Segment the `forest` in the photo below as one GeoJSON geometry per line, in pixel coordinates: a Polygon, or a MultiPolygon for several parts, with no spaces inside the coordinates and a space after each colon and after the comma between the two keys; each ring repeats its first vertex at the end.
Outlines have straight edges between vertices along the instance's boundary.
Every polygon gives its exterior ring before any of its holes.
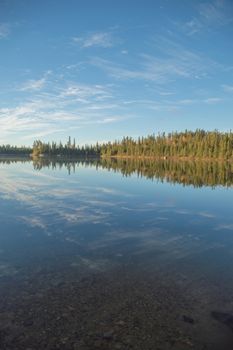
{"type": "Polygon", "coordinates": [[[128,137],[126,137],[119,141],[102,145],[101,150],[101,155],[104,157],[113,157],[154,158],[181,158],[202,158],[229,159],[233,158],[233,132],[228,132],[222,133],[218,131],[206,131],[199,129],[201,130],[169,133],[167,134],[163,133],[156,136],[154,134],[146,137],[140,137],[136,140],[128,137]]]}
{"type": "Polygon", "coordinates": [[[80,146],[76,144],[76,140],[74,139],[72,143],[70,136],[67,142],[67,143],[63,144],[62,142],[56,143],[57,142],[47,143],[43,143],[42,141],[38,140],[34,141],[32,151],[32,155],[35,156],[48,155],[46,156],[77,157],[85,158],[88,157],[98,157],[99,159],[101,152],[101,147],[98,143],[95,145],[88,145],[80,146]]]}
{"type": "Polygon", "coordinates": [[[9,155],[30,155],[35,157],[42,156],[49,156],[89,158],[106,158],[110,157],[131,158],[182,158],[205,159],[233,159],[233,132],[206,131],[199,129],[194,131],[175,132],[169,133],[154,134],[136,139],[129,137],[125,137],[121,140],[100,144],[79,146],[74,138],[71,142],[71,136],[65,144],[53,142],[43,142],[40,140],[35,140],[32,147],[19,147],[7,145],[0,146],[0,154],[9,155]]]}
{"type": "Polygon", "coordinates": [[[24,156],[29,156],[31,154],[32,150],[32,148],[30,147],[20,146],[12,146],[8,144],[4,145],[0,145],[0,155],[5,155],[24,156]]]}

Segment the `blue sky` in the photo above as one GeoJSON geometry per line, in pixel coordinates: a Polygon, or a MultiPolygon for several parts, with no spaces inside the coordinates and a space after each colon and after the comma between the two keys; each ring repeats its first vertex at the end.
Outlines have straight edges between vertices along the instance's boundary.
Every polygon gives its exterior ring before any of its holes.
{"type": "Polygon", "coordinates": [[[134,137],[166,131],[202,128],[210,130],[215,128],[223,131],[233,129],[233,0],[200,1],[196,0],[123,0],[43,0],[0,0],[0,143],[31,144],[34,139],[66,141],[69,135],[76,138],[77,142],[81,144],[118,139],[125,135],[134,137]]]}

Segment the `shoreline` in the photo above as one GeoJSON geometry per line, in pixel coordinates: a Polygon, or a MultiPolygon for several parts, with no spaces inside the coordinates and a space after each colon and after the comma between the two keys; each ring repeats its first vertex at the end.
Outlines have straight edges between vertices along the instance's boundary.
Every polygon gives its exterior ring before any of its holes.
{"type": "Polygon", "coordinates": [[[218,162],[233,162],[233,159],[227,158],[219,158],[197,157],[187,157],[171,156],[173,157],[165,156],[158,157],[156,156],[133,156],[125,155],[107,156],[103,155],[97,156],[70,156],[52,155],[34,156],[30,154],[29,155],[25,154],[20,155],[8,154],[0,154],[0,159],[6,159],[8,158],[13,159],[17,159],[40,160],[49,160],[47,159],[56,160],[91,160],[89,159],[96,160],[128,160],[133,161],[137,160],[144,161],[144,160],[149,161],[204,161],[209,162],[213,161],[218,162]]]}
{"type": "Polygon", "coordinates": [[[101,156],[101,159],[118,159],[137,160],[147,160],[162,161],[160,160],[167,161],[212,161],[231,162],[233,162],[233,159],[225,158],[217,158],[189,157],[178,157],[180,156],[172,157],[164,156],[160,157],[152,156],[124,156],[120,155],[122,156],[101,156]]]}

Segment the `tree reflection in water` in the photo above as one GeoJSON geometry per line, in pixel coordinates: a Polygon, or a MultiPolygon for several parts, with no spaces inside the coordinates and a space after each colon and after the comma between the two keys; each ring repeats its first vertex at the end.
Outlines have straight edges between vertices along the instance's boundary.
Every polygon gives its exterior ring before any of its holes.
{"type": "Polygon", "coordinates": [[[144,177],[148,179],[162,182],[165,181],[176,184],[177,183],[182,184],[185,186],[192,185],[195,187],[209,186],[213,187],[218,186],[231,187],[233,184],[233,165],[231,162],[209,161],[183,160],[167,160],[129,159],[112,158],[98,159],[70,159],[64,158],[60,159],[54,158],[35,158],[31,160],[26,158],[5,158],[0,160],[0,164],[3,163],[7,164],[17,162],[23,163],[32,161],[34,169],[38,171],[43,168],[47,168],[52,170],[66,168],[69,174],[77,172],[79,166],[84,165],[94,167],[98,170],[98,168],[107,169],[115,172],[119,172],[123,174],[123,176],[130,176],[135,174],[139,177],[144,177]]]}

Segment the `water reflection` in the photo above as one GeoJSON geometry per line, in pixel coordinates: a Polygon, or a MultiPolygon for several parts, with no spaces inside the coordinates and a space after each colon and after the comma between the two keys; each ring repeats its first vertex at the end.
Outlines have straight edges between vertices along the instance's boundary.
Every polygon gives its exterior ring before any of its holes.
{"type": "MultiPolygon", "coordinates": [[[[33,159],[33,166],[35,170],[41,170],[42,168],[46,168],[55,170],[59,169],[66,168],[69,174],[77,172],[79,166],[94,166],[96,169],[101,168],[120,172],[125,176],[129,176],[136,173],[138,177],[144,177],[148,179],[155,180],[162,182],[165,181],[173,183],[183,184],[185,186],[192,185],[195,187],[209,186],[213,187],[221,185],[221,186],[230,187],[233,183],[233,163],[229,162],[206,161],[156,160],[143,160],[137,159],[133,160],[119,159],[98,159],[86,160],[64,159],[55,159],[44,158],[40,159],[33,159]]],[[[19,161],[23,163],[29,161],[26,159],[1,159],[0,163],[6,163],[8,164],[19,161]]]]}
{"type": "Polygon", "coordinates": [[[13,212],[15,223],[27,228],[30,235],[39,230],[48,236],[52,236],[62,241],[65,240],[74,242],[84,249],[88,241],[88,249],[98,250],[110,248],[114,250],[117,245],[122,249],[124,242],[129,242],[124,249],[134,247],[133,254],[145,254],[156,247],[163,251],[171,251],[170,255],[185,256],[208,249],[212,249],[212,245],[203,245],[202,239],[206,239],[206,232],[230,232],[233,228],[230,200],[232,195],[221,192],[219,185],[226,187],[232,186],[232,180],[231,164],[227,163],[191,162],[178,162],[162,161],[158,162],[114,160],[93,160],[89,161],[75,160],[67,160],[35,159],[31,162],[27,160],[7,159],[0,162],[6,166],[1,168],[0,199],[4,203],[11,200],[11,211],[1,213],[0,218],[7,215],[10,223],[13,212]],[[180,191],[179,187],[170,188],[170,183],[203,187],[202,192],[197,192],[193,189],[180,191]],[[136,183],[137,176],[158,181],[152,183],[145,181],[136,183]],[[133,174],[137,175],[133,180],[121,181],[121,174],[127,177],[133,174]],[[216,191],[210,195],[207,186],[216,187],[216,191]],[[15,171],[8,167],[9,163],[16,166],[15,171]],[[17,203],[20,203],[24,210],[20,211],[17,203]],[[118,172],[117,178],[110,171],[118,172]],[[76,176],[67,176],[67,172],[72,174],[76,176]],[[35,171],[31,169],[32,164],[35,171]]]}
{"type": "Polygon", "coordinates": [[[149,179],[156,180],[163,182],[164,181],[186,185],[192,185],[195,187],[210,186],[212,187],[220,185],[228,187],[233,185],[233,164],[229,162],[216,162],[198,161],[162,160],[158,161],[142,160],[133,160],[115,159],[109,160],[105,159],[100,162],[101,166],[104,168],[112,169],[117,171],[121,171],[126,177],[134,173],[135,173],[139,176],[143,176],[149,179]]]}
{"type": "MultiPolygon", "coordinates": [[[[162,182],[165,181],[176,184],[177,183],[186,186],[192,185],[195,187],[209,186],[213,187],[218,186],[231,187],[233,184],[233,163],[229,162],[208,161],[160,160],[143,160],[137,159],[133,160],[127,159],[94,159],[86,160],[64,159],[36,158],[32,160],[34,169],[36,170],[40,170],[44,168],[55,170],[66,168],[69,174],[77,172],[79,166],[91,166],[97,169],[100,168],[121,172],[125,176],[129,176],[135,174],[139,177],[144,177],[148,179],[155,180],[162,182]]],[[[26,158],[12,158],[10,159],[0,159],[0,163],[7,164],[19,162],[22,163],[26,163],[30,161],[26,158]]]]}
{"type": "Polygon", "coordinates": [[[5,303],[0,303],[0,326],[5,327],[6,331],[0,340],[0,347],[14,348],[14,338],[24,348],[45,348],[41,341],[51,341],[51,349],[56,347],[57,338],[61,344],[60,348],[75,349],[74,342],[81,349],[95,349],[99,334],[113,330],[113,338],[101,340],[100,344],[103,349],[115,348],[113,342],[117,339],[117,348],[154,349],[155,342],[160,348],[181,349],[180,341],[195,349],[223,349],[232,349],[232,342],[225,346],[229,334],[212,321],[214,314],[217,323],[221,319],[220,315],[231,314],[233,280],[232,255],[233,240],[232,199],[232,165],[228,163],[192,162],[101,160],[88,161],[36,159],[32,160],[2,159],[0,163],[0,227],[5,228],[0,231],[0,296],[5,303]],[[45,332],[41,339],[41,329],[45,311],[49,321],[45,332]],[[36,327],[28,317],[28,309],[35,317],[36,327]],[[63,337],[55,332],[65,325],[63,337]],[[62,341],[67,336],[67,346],[63,348],[62,341]],[[49,338],[49,328],[56,337],[49,338]],[[213,347],[213,340],[219,342],[219,346],[213,347]],[[132,338],[129,347],[127,341],[129,334],[132,338]],[[76,330],[82,335],[77,339],[76,330]],[[24,333],[29,334],[28,338],[22,337],[24,333]],[[126,325],[120,329],[119,324],[126,325]]]}

